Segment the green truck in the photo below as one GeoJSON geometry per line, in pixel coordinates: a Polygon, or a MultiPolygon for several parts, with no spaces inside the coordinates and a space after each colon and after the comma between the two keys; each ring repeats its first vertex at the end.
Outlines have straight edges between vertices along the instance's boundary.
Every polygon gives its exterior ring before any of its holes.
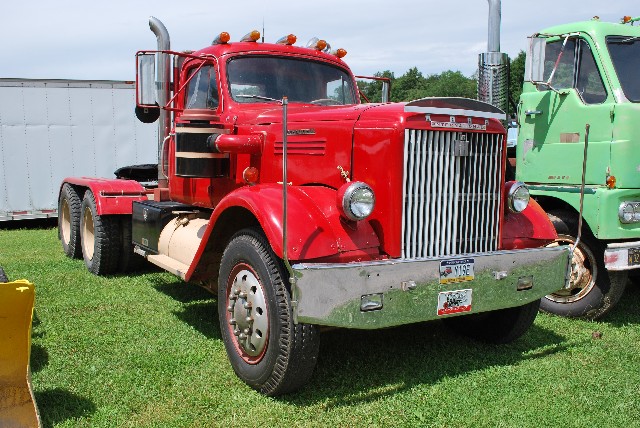
{"type": "Polygon", "coordinates": [[[629,275],[640,267],[640,78],[640,26],[634,25],[640,18],[624,17],[620,23],[605,23],[596,17],[592,20],[553,27],[531,36],[527,56],[523,91],[517,107],[518,136],[516,152],[516,179],[528,184],[531,193],[548,213],[558,233],[560,243],[576,244],[581,207],[580,203],[584,164],[584,200],[582,210],[582,232],[573,256],[573,261],[566,287],[542,299],[541,309],[556,314],[594,320],[607,313],[621,298],[629,275]]]}

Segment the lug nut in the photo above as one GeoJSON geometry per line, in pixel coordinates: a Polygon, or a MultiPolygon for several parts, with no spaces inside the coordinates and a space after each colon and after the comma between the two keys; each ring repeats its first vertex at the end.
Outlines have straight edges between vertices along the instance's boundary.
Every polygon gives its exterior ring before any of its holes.
{"type": "Polygon", "coordinates": [[[236,322],[235,318],[232,318],[229,320],[229,324],[231,325],[235,325],[237,324],[237,320],[236,322]]]}
{"type": "Polygon", "coordinates": [[[254,321],[252,317],[248,316],[245,319],[246,322],[250,324],[254,322],[252,321],[254,321]]]}
{"type": "Polygon", "coordinates": [[[248,309],[252,308],[252,306],[251,302],[248,302],[244,303],[243,307],[246,309],[248,309]]]}

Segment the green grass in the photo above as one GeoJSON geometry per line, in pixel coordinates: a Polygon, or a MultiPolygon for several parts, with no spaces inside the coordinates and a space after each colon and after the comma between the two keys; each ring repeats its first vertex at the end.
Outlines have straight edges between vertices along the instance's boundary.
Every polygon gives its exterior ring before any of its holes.
{"type": "Polygon", "coordinates": [[[153,270],[133,275],[101,278],[88,273],[82,261],[64,257],[55,228],[19,230],[0,229],[0,262],[11,279],[26,278],[37,284],[32,351],[33,388],[45,427],[250,427],[254,426],[349,427],[369,426],[500,427],[621,427],[640,426],[640,287],[630,284],[622,301],[603,322],[584,322],[540,314],[531,330],[518,341],[506,346],[489,346],[455,336],[437,322],[369,332],[337,330],[322,333],[318,365],[309,385],[299,392],[275,399],[261,396],[238,380],[230,367],[220,338],[215,297],[196,286],[185,284],[169,274],[153,270]],[[594,331],[603,332],[600,339],[591,338],[594,331]]]}

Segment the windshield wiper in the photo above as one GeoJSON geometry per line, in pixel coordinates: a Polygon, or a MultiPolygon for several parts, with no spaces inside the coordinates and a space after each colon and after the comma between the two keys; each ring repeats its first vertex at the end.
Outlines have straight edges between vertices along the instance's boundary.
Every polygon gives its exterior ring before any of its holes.
{"type": "Polygon", "coordinates": [[[240,98],[246,98],[257,99],[267,101],[279,102],[279,104],[282,100],[272,98],[258,95],[257,95],[238,94],[233,97],[240,98]]]}

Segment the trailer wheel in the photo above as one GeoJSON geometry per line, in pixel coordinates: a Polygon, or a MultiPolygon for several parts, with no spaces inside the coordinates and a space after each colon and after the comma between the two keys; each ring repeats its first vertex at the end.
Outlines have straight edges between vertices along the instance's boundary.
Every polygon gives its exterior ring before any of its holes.
{"type": "Polygon", "coordinates": [[[233,369],[240,379],[253,388],[269,396],[281,395],[299,388],[309,380],[315,366],[319,349],[319,339],[316,325],[293,323],[290,293],[285,282],[286,276],[281,262],[275,255],[263,234],[253,229],[244,229],[233,236],[223,253],[220,268],[218,291],[218,312],[222,338],[233,369]]]}
{"type": "Polygon", "coordinates": [[[97,275],[105,275],[113,273],[117,270],[121,248],[121,240],[120,219],[116,216],[98,216],[96,213],[96,206],[95,199],[91,191],[87,191],[83,199],[82,204],[80,224],[80,231],[83,257],[88,270],[97,275]]]}
{"type": "MultiPolygon", "coordinates": [[[[604,254],[605,246],[592,235],[589,230],[583,229],[581,240],[575,251],[571,264],[571,271],[570,288],[561,290],[543,297],[540,307],[543,311],[563,316],[594,320],[604,316],[620,300],[625,288],[629,272],[623,271],[616,272],[607,270],[604,265],[604,254]]],[[[577,236],[577,219],[569,211],[549,211],[548,215],[558,234],[558,238],[553,245],[562,244],[574,244],[577,236]]]]}
{"type": "Polygon", "coordinates": [[[70,184],[65,183],[62,187],[59,197],[58,210],[58,225],[59,237],[61,241],[64,253],[71,258],[82,258],[82,249],[80,243],[80,227],[81,201],[79,196],[75,189],[70,184]]]}
{"type": "Polygon", "coordinates": [[[540,299],[522,306],[509,308],[477,314],[447,318],[443,319],[444,324],[458,334],[477,340],[489,343],[498,344],[502,344],[509,343],[517,339],[527,332],[535,320],[540,304],[540,299]]]}

